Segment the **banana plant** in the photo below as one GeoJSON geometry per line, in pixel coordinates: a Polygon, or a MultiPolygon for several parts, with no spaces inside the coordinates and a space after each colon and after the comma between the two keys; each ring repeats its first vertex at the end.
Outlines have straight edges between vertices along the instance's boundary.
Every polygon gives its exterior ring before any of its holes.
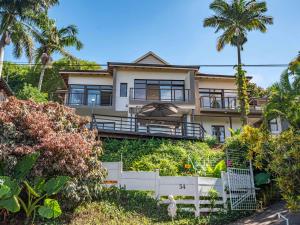
{"type": "Polygon", "coordinates": [[[34,185],[30,185],[27,181],[23,181],[27,196],[27,200],[26,201],[20,197],[17,198],[20,203],[22,208],[25,212],[27,219],[30,219],[32,216],[32,221],[35,221],[36,211],[43,218],[51,219],[60,216],[62,212],[59,204],[57,200],[49,198],[52,196],[57,194],[65,185],[68,181],[70,177],[62,176],[58,176],[47,181],[42,178],[37,179],[34,183],[34,185]],[[43,204],[40,203],[43,202],[43,204]]]}

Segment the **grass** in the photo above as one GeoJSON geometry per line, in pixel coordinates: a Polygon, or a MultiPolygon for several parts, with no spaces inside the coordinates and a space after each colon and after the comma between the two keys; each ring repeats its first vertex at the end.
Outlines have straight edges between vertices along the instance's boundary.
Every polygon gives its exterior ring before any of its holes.
{"type": "Polygon", "coordinates": [[[199,218],[194,217],[193,213],[179,211],[174,221],[169,218],[167,214],[167,205],[158,205],[156,200],[151,197],[147,192],[127,191],[114,188],[112,189],[104,189],[99,197],[97,201],[77,207],[73,213],[64,213],[63,217],[55,221],[48,222],[44,221],[36,224],[39,225],[101,225],[151,225],[149,224],[161,225],[224,225],[241,218],[249,215],[249,212],[230,211],[227,213],[221,212],[208,215],[203,215],[199,218]]]}

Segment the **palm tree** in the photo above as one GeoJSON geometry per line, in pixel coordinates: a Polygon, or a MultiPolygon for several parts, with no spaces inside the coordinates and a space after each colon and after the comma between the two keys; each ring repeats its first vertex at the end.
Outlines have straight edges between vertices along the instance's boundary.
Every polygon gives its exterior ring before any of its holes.
{"type": "Polygon", "coordinates": [[[214,11],[215,15],[204,20],[204,27],[211,27],[216,28],[216,32],[223,31],[217,42],[217,50],[221,51],[227,43],[237,48],[237,71],[236,80],[238,88],[238,93],[240,102],[241,118],[243,125],[247,124],[247,117],[249,105],[247,95],[247,87],[245,73],[242,69],[241,51],[243,50],[243,46],[247,41],[247,32],[258,30],[264,33],[267,29],[266,25],[273,24],[273,18],[264,14],[267,11],[266,2],[258,2],[254,0],[233,0],[229,3],[225,0],[214,0],[210,5],[210,9],[214,11]]]}
{"type": "Polygon", "coordinates": [[[31,60],[33,55],[33,43],[32,39],[31,32],[39,23],[41,19],[42,14],[45,18],[48,8],[58,3],[58,0],[43,0],[39,1],[33,0],[0,0],[0,79],[2,74],[5,47],[11,43],[13,44],[13,53],[16,58],[20,57],[24,51],[27,57],[31,60]]]}
{"type": "Polygon", "coordinates": [[[42,33],[33,33],[36,40],[40,45],[36,50],[35,58],[36,62],[42,61],[42,68],[40,76],[38,85],[38,89],[41,90],[45,72],[48,67],[51,66],[52,60],[52,54],[57,53],[62,55],[68,59],[74,60],[76,58],[64,48],[68,47],[75,46],[77,50],[82,49],[83,45],[79,40],[77,36],[79,31],[75,25],[70,25],[66,27],[59,29],[55,26],[54,21],[49,20],[44,24],[42,33]]]}
{"type": "Polygon", "coordinates": [[[296,129],[300,130],[300,54],[298,58],[291,63],[288,69],[287,69],[282,73],[280,81],[271,86],[269,89],[270,95],[269,93],[268,103],[265,108],[264,113],[266,122],[272,119],[279,117],[287,121],[290,125],[296,129]]]}

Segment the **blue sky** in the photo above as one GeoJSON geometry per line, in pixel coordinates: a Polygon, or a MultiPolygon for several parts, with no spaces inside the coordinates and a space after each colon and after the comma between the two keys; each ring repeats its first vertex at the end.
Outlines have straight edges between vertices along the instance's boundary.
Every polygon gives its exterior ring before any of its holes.
{"type": "MultiPolygon", "coordinates": [[[[58,26],[76,24],[80,32],[79,36],[85,46],[80,52],[70,49],[78,58],[104,63],[108,61],[115,61],[130,62],[149,51],[153,51],[171,64],[236,64],[236,50],[228,45],[221,53],[216,51],[216,41],[219,34],[215,34],[213,29],[202,27],[203,19],[213,14],[209,9],[210,0],[61,0],[61,4],[50,10],[50,16],[56,19],[58,26]]],[[[264,34],[255,31],[249,34],[248,43],[244,46],[243,63],[250,64],[287,63],[296,56],[300,48],[300,31],[299,27],[300,15],[299,11],[300,5],[300,0],[267,0],[268,8],[268,14],[274,16],[274,25],[269,27],[269,31],[264,34]]],[[[279,79],[280,74],[284,68],[247,68],[248,74],[253,76],[255,82],[262,86],[266,87],[279,79]]],[[[225,74],[234,74],[233,68],[200,68],[201,72],[225,74]]],[[[7,48],[6,59],[16,61],[11,55],[10,48],[7,48]]]]}

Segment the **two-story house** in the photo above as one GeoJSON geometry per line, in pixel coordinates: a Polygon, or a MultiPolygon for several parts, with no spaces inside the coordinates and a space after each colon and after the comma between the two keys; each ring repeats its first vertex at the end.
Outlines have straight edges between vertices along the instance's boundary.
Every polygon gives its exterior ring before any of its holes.
{"type": "MultiPolygon", "coordinates": [[[[171,65],[151,51],[143,56],[130,63],[118,62],[108,62],[106,70],[97,70],[59,71],[65,82],[65,89],[57,91],[64,100],[65,104],[75,108],[78,115],[91,116],[93,120],[92,126],[97,127],[103,136],[108,135],[135,135],[198,139],[202,139],[205,133],[216,137],[222,143],[230,134],[229,128],[236,129],[241,127],[239,108],[239,102],[237,98],[237,89],[234,76],[206,74],[199,72],[199,65],[171,65]]],[[[251,108],[249,116],[249,123],[255,123],[262,117],[261,100],[251,98],[251,108]]],[[[250,80],[251,76],[246,78],[250,80]]]]}

